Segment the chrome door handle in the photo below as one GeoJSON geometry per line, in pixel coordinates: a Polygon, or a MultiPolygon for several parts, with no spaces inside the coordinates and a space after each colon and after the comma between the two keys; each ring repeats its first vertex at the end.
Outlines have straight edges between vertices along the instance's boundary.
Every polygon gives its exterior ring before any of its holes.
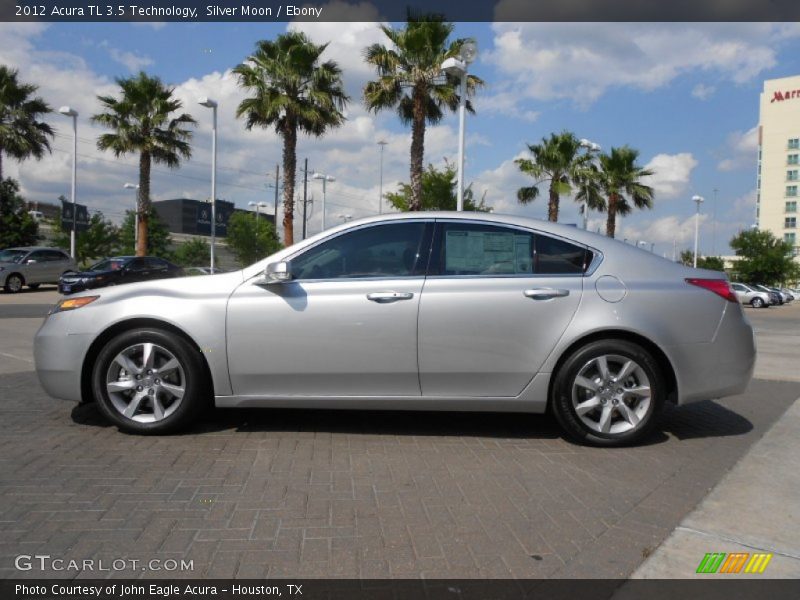
{"type": "Polygon", "coordinates": [[[379,303],[389,303],[401,300],[408,300],[413,298],[414,294],[409,292],[376,292],[374,293],[370,293],[366,296],[368,300],[379,303]]]}
{"type": "Polygon", "coordinates": [[[541,288],[529,289],[523,292],[524,296],[536,300],[545,300],[562,297],[565,297],[569,295],[569,290],[563,289],[541,288]]]}

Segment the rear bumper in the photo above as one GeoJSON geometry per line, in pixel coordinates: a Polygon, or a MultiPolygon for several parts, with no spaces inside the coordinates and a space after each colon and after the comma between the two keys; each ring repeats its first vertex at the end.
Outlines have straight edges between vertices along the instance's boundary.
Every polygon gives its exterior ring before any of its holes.
{"type": "Polygon", "coordinates": [[[37,375],[44,390],[52,397],[73,401],[81,401],[81,372],[84,359],[92,341],[92,335],[67,334],[67,325],[71,315],[67,312],[49,316],[44,322],[35,336],[33,349],[37,375]]]}
{"type": "Polygon", "coordinates": [[[756,347],[754,330],[744,315],[740,304],[728,303],[713,342],[669,347],[668,353],[673,363],[678,381],[678,405],[735,395],[745,391],[753,375],[756,357],[756,347]]]}

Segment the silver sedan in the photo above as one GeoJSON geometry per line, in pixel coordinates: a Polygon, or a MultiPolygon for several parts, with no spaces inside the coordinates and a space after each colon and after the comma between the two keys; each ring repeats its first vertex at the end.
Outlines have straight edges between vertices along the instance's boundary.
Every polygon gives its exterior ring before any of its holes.
{"type": "Polygon", "coordinates": [[[755,363],[754,333],[723,273],[686,268],[640,249],[572,227],[518,217],[473,213],[407,213],[355,221],[323,232],[240,271],[218,275],[147,282],[82,293],[59,302],[35,336],[35,360],[40,381],[49,395],[75,401],[95,400],[108,419],[127,432],[161,434],[184,428],[208,406],[491,411],[553,413],[569,437],[584,444],[615,445],[632,443],[648,435],[665,403],[682,404],[741,393],[749,383],[755,363]]]}

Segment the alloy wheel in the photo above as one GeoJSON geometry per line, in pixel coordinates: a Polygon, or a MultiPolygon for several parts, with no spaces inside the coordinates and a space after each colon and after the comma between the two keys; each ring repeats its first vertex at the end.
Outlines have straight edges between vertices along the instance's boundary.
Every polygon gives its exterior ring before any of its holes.
{"type": "Polygon", "coordinates": [[[161,346],[149,342],[132,345],[119,352],[107,369],[105,386],[111,403],[120,414],[129,419],[142,423],[152,423],[164,420],[177,410],[183,399],[186,386],[186,378],[183,367],[173,353],[161,346]]]}
{"type": "Polygon", "coordinates": [[[573,381],[572,392],[572,404],[576,414],[583,424],[595,432],[606,434],[622,434],[634,429],[645,417],[650,407],[652,394],[649,380],[644,370],[636,361],[624,356],[613,354],[606,354],[591,359],[580,370],[573,381]]]}

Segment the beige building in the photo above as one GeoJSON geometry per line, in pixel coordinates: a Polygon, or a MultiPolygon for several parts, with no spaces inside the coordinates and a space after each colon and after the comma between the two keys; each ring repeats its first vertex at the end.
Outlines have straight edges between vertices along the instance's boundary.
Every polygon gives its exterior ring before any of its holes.
{"type": "Polygon", "coordinates": [[[764,81],[764,90],[760,96],[759,147],[758,159],[756,223],[760,229],[769,230],[777,237],[793,244],[796,260],[800,260],[800,230],[798,226],[798,210],[800,182],[800,75],[764,81]]]}

